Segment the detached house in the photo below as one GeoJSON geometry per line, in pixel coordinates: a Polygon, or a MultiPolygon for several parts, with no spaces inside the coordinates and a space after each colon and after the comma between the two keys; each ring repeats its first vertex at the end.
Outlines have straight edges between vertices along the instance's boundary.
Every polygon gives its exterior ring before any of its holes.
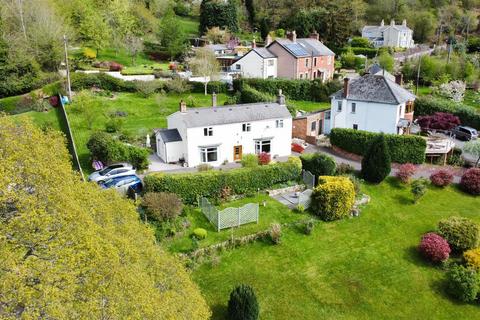
{"type": "Polygon", "coordinates": [[[280,93],[276,102],[255,103],[224,106],[216,106],[216,96],[212,95],[212,106],[201,108],[187,108],[185,102],[180,102],[180,110],[167,117],[168,129],[155,129],[156,136],[157,154],[164,162],[184,162],[187,166],[192,167],[205,163],[215,166],[228,162],[241,161],[243,154],[258,154],[262,152],[270,153],[274,157],[289,156],[291,151],[292,118],[285,104],[285,97],[280,93]]]}
{"type": "Polygon", "coordinates": [[[297,38],[295,30],[287,34],[288,39],[277,39],[266,46],[267,50],[277,57],[278,66],[277,73],[278,78],[295,79],[307,79],[311,80],[319,78],[323,81],[332,80],[334,73],[334,64],[335,54],[319,40],[319,33],[314,33],[308,38],[297,38]]]}
{"type": "Polygon", "coordinates": [[[406,20],[403,20],[402,25],[396,25],[394,20],[391,20],[390,25],[385,25],[383,19],[379,26],[364,26],[362,30],[362,37],[367,38],[372,42],[375,47],[389,47],[410,48],[414,47],[413,34],[413,30],[407,27],[406,20]]]}
{"type": "Polygon", "coordinates": [[[367,74],[362,77],[351,80],[344,78],[344,88],[331,96],[330,128],[349,128],[374,132],[380,132],[394,134],[402,134],[408,132],[410,125],[413,120],[414,106],[414,102],[416,96],[401,86],[402,79],[401,75],[396,76],[396,83],[383,75],[367,74]]]}
{"type": "Polygon", "coordinates": [[[246,78],[260,78],[264,79],[277,77],[277,57],[271,52],[265,48],[254,48],[246,54],[241,57],[233,63],[231,67],[230,66],[231,71],[235,72],[246,78]]]}

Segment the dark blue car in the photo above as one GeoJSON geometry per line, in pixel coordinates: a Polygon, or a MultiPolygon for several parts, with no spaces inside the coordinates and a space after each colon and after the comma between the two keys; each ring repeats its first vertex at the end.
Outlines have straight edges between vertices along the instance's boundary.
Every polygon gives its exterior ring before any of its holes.
{"type": "Polygon", "coordinates": [[[140,193],[142,191],[143,185],[141,180],[138,176],[134,175],[129,175],[127,176],[122,176],[109,179],[99,183],[100,186],[104,189],[109,189],[113,188],[123,195],[126,195],[129,188],[132,188],[136,193],[140,193]]]}

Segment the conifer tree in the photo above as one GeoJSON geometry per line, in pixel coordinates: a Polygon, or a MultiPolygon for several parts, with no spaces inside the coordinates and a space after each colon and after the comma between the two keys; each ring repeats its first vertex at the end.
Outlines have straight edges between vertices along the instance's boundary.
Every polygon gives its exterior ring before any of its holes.
{"type": "Polygon", "coordinates": [[[369,182],[374,183],[380,183],[390,174],[391,170],[391,159],[386,141],[383,134],[377,137],[371,142],[363,159],[362,160],[362,167],[361,172],[364,179],[369,182]]]}

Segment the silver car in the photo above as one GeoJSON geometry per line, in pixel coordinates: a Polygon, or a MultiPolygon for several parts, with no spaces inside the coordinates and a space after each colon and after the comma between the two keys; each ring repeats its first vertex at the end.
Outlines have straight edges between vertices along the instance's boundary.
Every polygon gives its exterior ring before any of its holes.
{"type": "Polygon", "coordinates": [[[135,170],[131,164],[125,163],[117,163],[106,167],[101,170],[93,172],[88,178],[88,181],[101,182],[113,178],[131,175],[135,175],[135,170]]]}

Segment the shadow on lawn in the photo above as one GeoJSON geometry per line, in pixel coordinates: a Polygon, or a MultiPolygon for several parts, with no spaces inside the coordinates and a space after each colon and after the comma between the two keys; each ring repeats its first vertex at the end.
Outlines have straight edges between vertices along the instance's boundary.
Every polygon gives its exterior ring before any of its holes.
{"type": "Polygon", "coordinates": [[[217,304],[212,306],[211,307],[212,315],[211,320],[217,320],[215,319],[221,320],[226,319],[227,310],[227,306],[222,304],[217,304]]]}
{"type": "Polygon", "coordinates": [[[398,194],[397,194],[393,196],[393,199],[397,200],[401,205],[412,205],[414,204],[413,199],[404,195],[398,194]]]}

